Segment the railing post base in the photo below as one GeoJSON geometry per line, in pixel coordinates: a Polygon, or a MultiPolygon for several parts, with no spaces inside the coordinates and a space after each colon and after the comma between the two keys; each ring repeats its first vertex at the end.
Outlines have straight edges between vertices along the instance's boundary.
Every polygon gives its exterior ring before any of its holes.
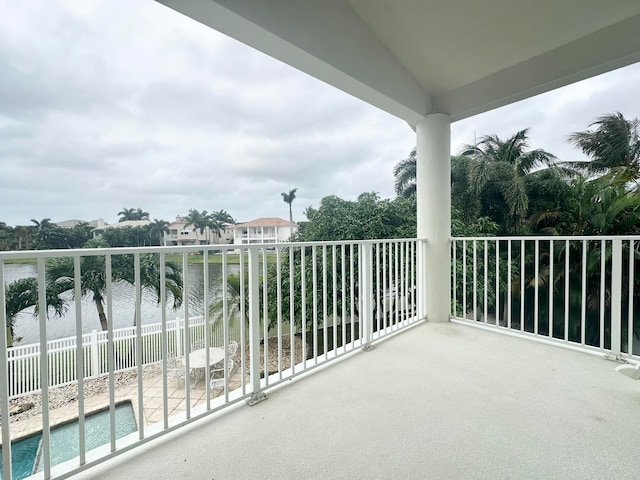
{"type": "Polygon", "coordinates": [[[264,392],[258,392],[252,394],[251,397],[246,400],[246,404],[249,406],[253,406],[269,398],[268,397],[264,392]]]}
{"type": "Polygon", "coordinates": [[[375,347],[375,346],[370,343],[367,343],[363,346],[362,350],[366,352],[370,351],[376,348],[375,347]]]}

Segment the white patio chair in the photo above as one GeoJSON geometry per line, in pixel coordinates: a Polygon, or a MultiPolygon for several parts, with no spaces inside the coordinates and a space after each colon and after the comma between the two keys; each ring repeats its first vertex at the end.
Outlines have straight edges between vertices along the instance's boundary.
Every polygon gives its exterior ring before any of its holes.
{"type": "Polygon", "coordinates": [[[225,389],[225,377],[230,379],[232,373],[235,367],[235,362],[231,359],[229,359],[226,369],[222,367],[211,370],[210,387],[212,391],[216,389],[225,389]]]}
{"type": "Polygon", "coordinates": [[[230,341],[228,347],[227,346],[228,356],[230,357],[234,357],[237,352],[239,346],[237,341],[230,341]]]}
{"type": "Polygon", "coordinates": [[[205,347],[205,340],[203,339],[201,340],[197,340],[191,343],[191,350],[192,352],[197,350],[204,349],[205,347]]]}
{"type": "Polygon", "coordinates": [[[181,360],[174,355],[170,355],[167,360],[167,380],[174,379],[178,380],[178,385],[180,385],[180,378],[184,383],[186,376],[185,367],[181,360]]]}

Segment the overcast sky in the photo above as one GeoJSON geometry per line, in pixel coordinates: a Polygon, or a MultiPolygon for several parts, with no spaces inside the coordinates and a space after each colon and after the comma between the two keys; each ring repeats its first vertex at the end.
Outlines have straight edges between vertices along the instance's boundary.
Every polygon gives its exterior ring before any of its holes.
{"type": "MultiPolygon", "coordinates": [[[[279,193],[298,187],[293,219],[302,220],[304,208],[317,205],[322,197],[334,194],[349,200],[366,191],[376,191],[383,197],[393,197],[392,166],[415,146],[415,135],[406,123],[150,0],[0,0],[0,220],[12,225],[29,224],[31,218],[59,220],[103,218],[111,224],[123,207],[145,209],[154,218],[170,220],[192,208],[210,211],[224,209],[239,221],[271,216],[288,217],[288,208],[279,193]]],[[[452,128],[452,153],[458,153],[461,145],[485,134],[508,136],[528,126],[533,146],[543,148],[566,160],[582,158],[565,140],[570,133],[585,129],[599,115],[620,110],[627,118],[640,118],[640,64],[453,124],[452,128]]]]}

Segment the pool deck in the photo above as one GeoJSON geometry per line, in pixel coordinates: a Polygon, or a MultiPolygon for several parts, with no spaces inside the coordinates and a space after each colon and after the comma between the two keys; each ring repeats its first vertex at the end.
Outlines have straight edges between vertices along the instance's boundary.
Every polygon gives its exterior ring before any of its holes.
{"type": "MultiPolygon", "coordinates": [[[[138,407],[138,383],[123,386],[115,389],[114,400],[114,405],[125,402],[131,402],[137,425],[143,421],[146,427],[162,421],[164,408],[163,393],[163,375],[158,371],[158,375],[143,378],[143,413],[141,417],[138,407]]],[[[185,382],[174,379],[167,379],[167,402],[168,416],[185,415],[187,408],[185,382]]],[[[10,423],[11,441],[27,437],[42,430],[42,415],[38,414],[16,421],[13,417],[10,423]]],[[[61,407],[49,410],[49,422],[50,428],[76,420],[79,416],[78,401],[73,401],[61,407]]],[[[110,400],[108,392],[88,396],[84,401],[84,415],[110,408],[110,400]]],[[[192,382],[189,391],[189,401],[191,409],[206,403],[206,390],[204,381],[192,382]]],[[[230,381],[230,390],[238,388],[241,382],[241,374],[237,371],[230,381]]],[[[210,395],[212,399],[222,394],[222,390],[217,390],[210,395]]]]}

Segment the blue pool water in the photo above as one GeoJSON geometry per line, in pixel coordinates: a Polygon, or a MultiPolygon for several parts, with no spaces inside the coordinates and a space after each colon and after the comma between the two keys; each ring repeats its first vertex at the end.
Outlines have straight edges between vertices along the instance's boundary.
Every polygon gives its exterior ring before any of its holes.
{"type": "MultiPolygon", "coordinates": [[[[37,434],[12,443],[11,454],[12,452],[13,480],[23,479],[43,469],[43,462],[40,462],[41,434],[37,434]]],[[[51,457],[51,464],[55,465],[77,457],[79,453],[79,431],[78,422],[75,421],[52,429],[50,435],[51,457]]],[[[85,443],[87,451],[109,443],[110,439],[109,410],[104,410],[85,417],[85,443]]],[[[123,403],[115,407],[116,438],[121,438],[136,431],[137,427],[131,403],[123,403]]],[[[2,477],[2,460],[0,447],[0,480],[2,477]]]]}

